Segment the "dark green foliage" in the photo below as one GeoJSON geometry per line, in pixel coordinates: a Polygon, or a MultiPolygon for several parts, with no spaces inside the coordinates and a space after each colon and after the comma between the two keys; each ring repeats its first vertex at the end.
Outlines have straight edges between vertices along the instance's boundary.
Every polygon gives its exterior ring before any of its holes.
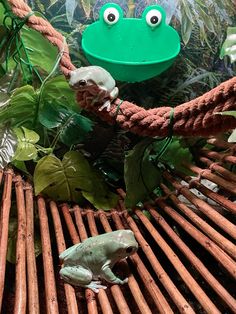
{"type": "Polygon", "coordinates": [[[161,179],[161,173],[159,169],[155,167],[149,157],[150,149],[150,144],[152,143],[152,139],[145,139],[135,146],[134,149],[128,152],[125,159],[124,170],[125,181],[126,187],[126,194],[127,192],[125,203],[127,207],[132,207],[136,205],[140,201],[142,201],[150,195],[155,188],[160,183],[161,179]]]}

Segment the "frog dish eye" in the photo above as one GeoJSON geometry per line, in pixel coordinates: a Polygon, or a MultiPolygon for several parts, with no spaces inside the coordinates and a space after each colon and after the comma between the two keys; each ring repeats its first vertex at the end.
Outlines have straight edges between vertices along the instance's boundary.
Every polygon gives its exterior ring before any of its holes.
{"type": "Polygon", "coordinates": [[[162,19],[162,15],[160,11],[156,9],[153,9],[149,11],[146,15],[146,21],[149,26],[153,28],[158,26],[161,23],[162,19]]]}
{"type": "Polygon", "coordinates": [[[119,12],[116,8],[112,7],[105,9],[104,13],[103,14],[103,18],[105,22],[109,25],[114,25],[118,21],[120,16],[119,12]]]}

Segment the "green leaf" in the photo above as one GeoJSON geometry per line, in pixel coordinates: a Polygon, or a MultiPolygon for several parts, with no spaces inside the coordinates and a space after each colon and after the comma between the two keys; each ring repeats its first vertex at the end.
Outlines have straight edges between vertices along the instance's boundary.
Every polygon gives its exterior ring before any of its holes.
{"type": "Polygon", "coordinates": [[[17,139],[15,134],[8,124],[6,124],[0,127],[0,169],[5,167],[12,159],[15,153],[17,146],[17,139]]]}
{"type": "Polygon", "coordinates": [[[40,138],[38,134],[32,130],[30,130],[24,127],[20,127],[14,129],[15,134],[17,135],[18,143],[17,149],[15,155],[14,154],[14,159],[19,161],[23,161],[35,159],[37,156],[37,150],[34,144],[38,142],[40,138]]]}
{"type": "Polygon", "coordinates": [[[52,103],[53,102],[45,103],[39,115],[39,120],[41,124],[47,128],[53,128],[58,127],[59,129],[58,131],[60,135],[60,139],[64,144],[70,146],[79,143],[84,140],[88,132],[91,132],[93,124],[91,120],[70,109],[57,104],[56,102],[52,103]]]}
{"type": "Polygon", "coordinates": [[[31,177],[31,175],[28,171],[24,161],[13,160],[12,162],[11,160],[11,165],[12,165],[16,168],[23,172],[23,173],[27,174],[28,177],[31,177]]]}
{"type": "MultiPolygon", "coordinates": [[[[188,148],[182,146],[179,140],[177,139],[173,139],[173,140],[169,145],[164,153],[159,159],[157,162],[160,161],[166,164],[170,167],[186,173],[186,168],[181,164],[184,162],[190,163],[192,159],[192,155],[188,148]]],[[[157,155],[163,146],[163,142],[157,141],[153,144],[153,149],[156,151],[157,155]]]]}
{"type": "Polygon", "coordinates": [[[96,171],[91,168],[89,174],[89,178],[91,181],[93,186],[92,190],[88,191],[82,191],[83,196],[89,201],[98,209],[109,210],[117,205],[118,197],[117,195],[109,191],[108,187],[107,186],[104,182],[102,177],[96,171]]]}
{"type": "Polygon", "coordinates": [[[126,194],[125,203],[127,207],[131,207],[135,206],[139,202],[145,200],[148,196],[159,184],[161,180],[161,175],[159,169],[157,169],[149,159],[150,145],[154,140],[150,139],[144,140],[135,146],[133,150],[129,151],[129,152],[125,159],[124,170],[125,181],[126,187],[126,194]]]}
{"type": "Polygon", "coordinates": [[[232,116],[236,118],[236,111],[226,111],[222,112],[218,112],[214,114],[216,114],[230,116],[232,116]]]}
{"type": "Polygon", "coordinates": [[[46,40],[40,32],[27,28],[29,27],[24,27],[21,32],[21,35],[24,43],[26,47],[29,58],[32,65],[41,67],[43,69],[49,73],[52,69],[54,65],[55,61],[57,57],[57,49],[47,40],[46,40]]]}
{"type": "Polygon", "coordinates": [[[9,47],[8,47],[10,38],[12,34],[12,31],[10,31],[5,27],[2,25],[0,25],[0,63],[1,63],[5,62],[7,57],[9,58],[13,53],[16,47],[15,41],[13,41],[11,46],[9,47]],[[10,49],[8,51],[7,47],[8,48],[10,49]],[[8,56],[7,54],[8,52],[8,56]]]}
{"type": "Polygon", "coordinates": [[[181,27],[181,32],[183,41],[185,45],[187,45],[190,39],[193,29],[193,25],[192,20],[191,20],[186,16],[188,15],[183,14],[181,27]]]}
{"type": "Polygon", "coordinates": [[[70,108],[77,109],[78,109],[78,105],[75,99],[75,95],[74,91],[70,88],[68,83],[63,75],[60,75],[55,77],[48,80],[45,84],[43,90],[43,101],[46,102],[50,102],[48,101],[55,102],[60,103],[60,104],[70,108]]]}
{"type": "Polygon", "coordinates": [[[228,27],[227,32],[227,37],[221,49],[220,56],[221,60],[222,59],[226,56],[229,56],[231,63],[234,63],[236,60],[236,27],[228,27]]]}
{"type": "Polygon", "coordinates": [[[11,97],[10,101],[8,106],[6,106],[2,109],[0,109],[0,124],[6,121],[10,120],[12,125],[18,127],[23,125],[32,129],[34,120],[37,114],[38,99],[37,95],[32,86],[27,85],[16,89],[11,97]]]}
{"type": "Polygon", "coordinates": [[[89,190],[91,187],[91,183],[87,179],[87,175],[89,168],[89,166],[87,162],[81,154],[76,152],[71,151],[65,154],[62,161],[53,155],[46,156],[41,159],[37,164],[34,174],[34,178],[35,194],[37,195],[42,192],[43,192],[55,200],[68,201],[80,201],[82,195],[80,190],[89,190]]]}
{"type": "Polygon", "coordinates": [[[53,155],[43,157],[38,163],[35,170],[34,177],[35,194],[37,195],[42,192],[55,200],[82,202],[83,200],[82,195],[90,201],[96,207],[105,209],[114,207],[117,201],[117,197],[112,193],[110,193],[104,183],[82,155],[79,152],[71,151],[65,154],[62,161],[53,155]]]}

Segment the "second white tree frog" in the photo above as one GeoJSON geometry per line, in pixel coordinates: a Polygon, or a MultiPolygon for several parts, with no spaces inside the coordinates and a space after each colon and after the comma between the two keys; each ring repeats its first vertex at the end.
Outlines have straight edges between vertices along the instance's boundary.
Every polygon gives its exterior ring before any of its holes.
{"type": "Polygon", "coordinates": [[[111,101],[116,98],[117,98],[119,90],[116,86],[116,82],[115,81],[110,74],[110,73],[101,67],[97,66],[90,66],[86,67],[82,67],[75,70],[70,73],[70,77],[69,84],[72,88],[78,91],[87,91],[94,96],[94,102],[100,102],[104,104],[99,108],[100,111],[107,107],[107,111],[111,110],[110,109],[111,101]]]}
{"type": "Polygon", "coordinates": [[[64,266],[61,268],[60,273],[61,278],[73,285],[92,289],[94,292],[98,293],[100,289],[106,289],[106,286],[102,285],[100,281],[96,281],[100,278],[114,284],[124,284],[128,282],[128,278],[122,280],[116,276],[112,271],[112,268],[116,262],[129,256],[135,253],[138,248],[138,244],[135,239],[133,232],[130,230],[120,230],[111,232],[86,239],[84,242],[75,245],[69,248],[60,254],[59,258],[63,262],[64,266]]]}

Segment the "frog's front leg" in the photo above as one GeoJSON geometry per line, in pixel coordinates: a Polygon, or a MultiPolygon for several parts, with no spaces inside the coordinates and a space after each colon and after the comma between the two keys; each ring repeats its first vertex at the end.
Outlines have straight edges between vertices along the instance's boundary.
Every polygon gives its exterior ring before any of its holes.
{"type": "Polygon", "coordinates": [[[108,287],[101,285],[102,284],[98,281],[92,281],[92,272],[89,270],[81,266],[66,266],[62,268],[61,267],[60,274],[61,278],[67,282],[73,285],[77,286],[81,286],[86,288],[90,288],[92,290],[96,293],[98,293],[100,288],[101,289],[105,289],[108,287]]]}
{"type": "Polygon", "coordinates": [[[115,88],[110,92],[110,97],[112,100],[118,97],[119,91],[117,87],[113,87],[115,88]]]}
{"type": "Polygon", "coordinates": [[[120,284],[122,285],[128,282],[128,278],[126,278],[123,280],[115,276],[115,275],[112,271],[109,264],[110,263],[106,263],[102,268],[100,276],[101,277],[107,281],[114,284],[120,284]]]}
{"type": "Polygon", "coordinates": [[[106,111],[110,111],[111,107],[111,101],[116,98],[117,98],[119,91],[117,87],[116,87],[110,92],[109,97],[111,99],[106,100],[104,104],[99,108],[99,111],[101,111],[105,108],[108,110],[106,111]]]}
{"type": "MultiPolygon", "coordinates": [[[[112,100],[116,98],[117,98],[119,91],[117,87],[115,87],[108,95],[109,95],[109,99],[107,99],[104,103],[99,109],[99,111],[102,111],[105,107],[107,111],[110,111],[111,103],[112,100]]],[[[105,96],[104,94],[104,90],[101,90],[98,95],[98,98],[103,98],[107,97],[107,92],[105,90],[105,96]]]]}
{"type": "Polygon", "coordinates": [[[112,101],[108,100],[99,108],[99,111],[102,111],[105,107],[107,111],[110,111],[111,102],[112,101]]]}

